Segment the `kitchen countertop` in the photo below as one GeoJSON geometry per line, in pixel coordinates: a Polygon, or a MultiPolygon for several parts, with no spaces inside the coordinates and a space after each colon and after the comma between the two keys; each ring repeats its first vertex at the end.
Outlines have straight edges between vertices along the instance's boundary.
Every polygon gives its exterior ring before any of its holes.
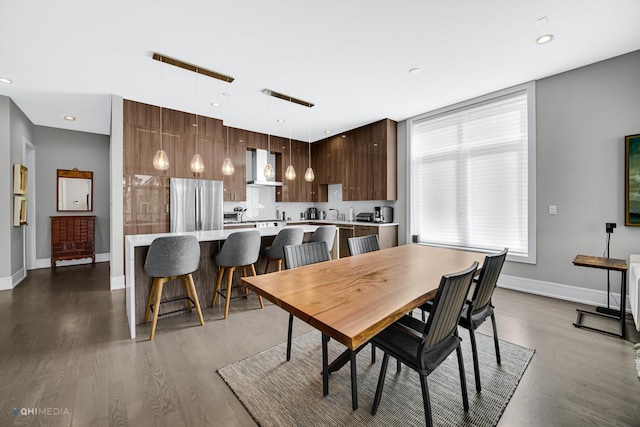
{"type": "Polygon", "coordinates": [[[381,227],[386,226],[398,226],[398,223],[382,223],[359,221],[342,221],[333,219],[315,220],[306,220],[287,220],[286,223],[294,225],[302,223],[303,224],[316,224],[320,225],[325,224],[338,225],[348,225],[371,226],[377,226],[381,227]]]}

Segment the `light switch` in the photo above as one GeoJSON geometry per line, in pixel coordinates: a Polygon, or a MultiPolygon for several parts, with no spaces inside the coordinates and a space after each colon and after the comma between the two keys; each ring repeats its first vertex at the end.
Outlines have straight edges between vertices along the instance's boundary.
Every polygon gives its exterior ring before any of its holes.
{"type": "Polygon", "coordinates": [[[549,215],[556,215],[557,213],[557,206],[555,205],[549,205],[548,211],[549,215]]]}

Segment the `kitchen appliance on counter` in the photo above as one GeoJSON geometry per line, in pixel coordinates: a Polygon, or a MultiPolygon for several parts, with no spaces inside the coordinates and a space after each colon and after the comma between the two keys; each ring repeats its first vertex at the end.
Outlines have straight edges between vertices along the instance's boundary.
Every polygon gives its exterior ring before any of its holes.
{"type": "Polygon", "coordinates": [[[373,222],[374,220],[374,213],[360,213],[356,215],[356,221],[363,222],[373,222]]]}
{"type": "Polygon", "coordinates": [[[374,208],[374,217],[373,221],[379,223],[393,223],[393,207],[385,206],[379,206],[374,208]]]}
{"type": "Polygon", "coordinates": [[[307,209],[307,219],[310,220],[314,220],[318,219],[318,212],[317,208],[313,207],[307,209]]]}
{"type": "Polygon", "coordinates": [[[318,219],[322,220],[326,220],[327,216],[326,213],[327,212],[323,210],[319,210],[318,213],[318,219]]]}
{"type": "Polygon", "coordinates": [[[194,179],[170,178],[170,232],[202,231],[207,230],[223,230],[223,181],[218,181],[194,179]]]}

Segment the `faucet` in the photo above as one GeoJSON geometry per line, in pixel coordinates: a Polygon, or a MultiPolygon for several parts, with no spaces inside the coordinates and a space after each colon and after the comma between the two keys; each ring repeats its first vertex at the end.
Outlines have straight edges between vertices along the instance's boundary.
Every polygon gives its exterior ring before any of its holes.
{"type": "Polygon", "coordinates": [[[336,211],[336,220],[339,220],[339,210],[334,208],[330,208],[329,211],[336,211]]]}

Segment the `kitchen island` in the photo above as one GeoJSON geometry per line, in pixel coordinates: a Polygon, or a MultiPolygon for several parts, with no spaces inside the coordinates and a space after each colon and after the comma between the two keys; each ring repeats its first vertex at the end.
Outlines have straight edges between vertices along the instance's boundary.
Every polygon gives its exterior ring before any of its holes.
{"type": "MultiPolygon", "coordinates": [[[[125,236],[125,301],[131,339],[136,338],[136,325],[142,323],[152,280],[144,272],[144,263],[148,249],[155,238],[176,235],[195,235],[201,244],[200,268],[193,275],[194,281],[200,302],[203,309],[210,306],[218,268],[211,258],[219,251],[226,239],[231,233],[241,231],[230,229],[228,230],[219,230],[177,233],[142,234],[125,236]]],[[[262,237],[262,245],[268,245],[283,227],[264,227],[258,229],[262,237]]],[[[182,294],[182,286],[170,286],[165,289],[164,293],[168,299],[182,294]]],[[[294,225],[303,228],[306,241],[317,227],[317,225],[294,225]]],[[[168,307],[168,312],[176,307],[168,307]]],[[[263,271],[256,265],[258,272],[263,271]]],[[[167,303],[176,305],[178,303],[167,303]]]]}

